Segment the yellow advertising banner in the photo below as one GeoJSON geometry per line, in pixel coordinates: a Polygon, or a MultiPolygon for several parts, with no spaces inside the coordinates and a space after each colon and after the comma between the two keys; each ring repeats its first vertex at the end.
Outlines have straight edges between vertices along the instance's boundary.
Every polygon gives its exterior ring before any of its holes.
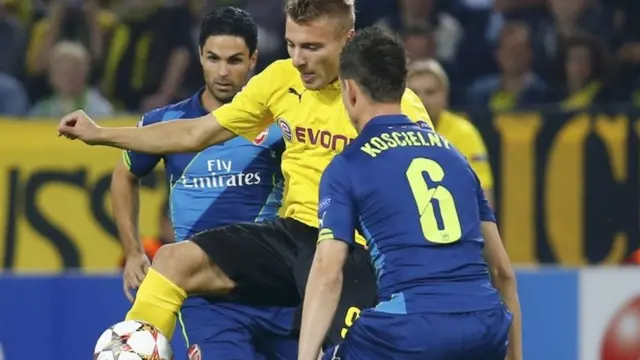
{"type": "Polygon", "coordinates": [[[484,137],[490,147],[497,176],[499,203],[499,224],[509,256],[515,264],[554,263],[571,266],[582,266],[592,264],[620,264],[629,253],[640,245],[639,230],[638,134],[632,130],[637,120],[629,115],[577,114],[555,114],[544,116],[540,113],[497,115],[482,123],[484,137]]]}
{"type": "MultiPolygon", "coordinates": [[[[57,122],[43,122],[0,120],[0,256],[4,268],[19,271],[57,271],[66,268],[81,268],[92,273],[116,270],[123,252],[117,237],[110,206],[109,195],[110,176],[115,164],[122,160],[121,151],[104,147],[88,147],[80,143],[55,136],[57,122]]],[[[158,225],[158,210],[165,200],[166,192],[162,176],[154,175],[155,179],[141,189],[141,234],[157,234],[158,225]]],[[[137,119],[129,118],[106,122],[107,125],[135,126],[137,119]]]]}
{"type": "MultiPolygon", "coordinates": [[[[612,115],[588,114],[538,113],[496,116],[488,114],[470,114],[483,135],[489,151],[496,184],[495,194],[499,225],[509,254],[516,264],[554,263],[571,266],[619,263],[630,251],[639,248],[640,158],[638,147],[640,136],[640,121],[629,113],[612,115]]],[[[0,258],[3,268],[20,272],[44,271],[49,272],[72,268],[93,272],[115,271],[122,255],[109,200],[110,176],[114,166],[122,158],[119,150],[103,147],[91,147],[56,136],[56,122],[36,122],[0,119],[0,258]]],[[[143,181],[141,193],[141,235],[155,235],[159,226],[157,215],[165,200],[167,186],[159,169],[143,181]]],[[[137,118],[125,118],[102,122],[109,126],[135,126],[137,118]]]]}

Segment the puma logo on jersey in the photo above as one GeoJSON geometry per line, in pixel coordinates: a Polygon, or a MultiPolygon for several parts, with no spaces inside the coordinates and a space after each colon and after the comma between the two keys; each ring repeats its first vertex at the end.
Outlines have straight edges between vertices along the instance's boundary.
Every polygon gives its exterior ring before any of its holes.
{"type": "Polygon", "coordinates": [[[301,102],[301,98],[303,93],[299,93],[296,89],[292,88],[289,88],[288,91],[288,93],[295,95],[298,99],[300,103],[301,102]]]}

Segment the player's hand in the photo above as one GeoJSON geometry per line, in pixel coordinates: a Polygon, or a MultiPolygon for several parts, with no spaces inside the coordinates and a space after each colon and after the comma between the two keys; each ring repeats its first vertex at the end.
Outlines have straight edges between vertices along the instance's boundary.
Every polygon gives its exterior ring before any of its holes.
{"type": "Polygon", "coordinates": [[[82,110],[77,110],[63,117],[60,121],[58,128],[59,137],[60,135],[72,140],[79,139],[86,143],[86,144],[93,145],[97,144],[101,128],[82,110]]]}
{"type": "Polygon", "coordinates": [[[125,262],[123,278],[123,288],[126,296],[130,302],[134,302],[133,290],[137,290],[145,277],[150,263],[146,255],[147,254],[133,254],[127,256],[125,262]]]}

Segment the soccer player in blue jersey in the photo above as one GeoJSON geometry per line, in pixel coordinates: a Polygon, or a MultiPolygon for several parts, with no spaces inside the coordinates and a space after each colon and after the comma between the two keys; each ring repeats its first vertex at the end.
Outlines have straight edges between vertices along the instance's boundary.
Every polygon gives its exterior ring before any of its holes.
{"type": "MultiPolygon", "coordinates": [[[[185,240],[203,231],[239,222],[258,222],[276,217],[281,204],[283,180],[280,169],[281,155],[284,149],[284,143],[279,129],[274,125],[258,135],[253,142],[239,137],[196,153],[173,154],[162,156],[129,151],[124,152],[124,161],[114,172],[112,183],[112,196],[114,212],[126,253],[126,263],[124,277],[125,291],[131,301],[130,289],[137,288],[145,276],[149,263],[138,238],[137,229],[139,179],[151,172],[160,161],[164,162],[167,179],[170,185],[170,215],[177,241],[185,240]]],[[[295,313],[294,308],[248,306],[231,303],[234,299],[192,296],[182,305],[180,321],[188,343],[192,345],[189,352],[192,358],[235,360],[289,360],[297,358],[297,339],[290,335],[295,313]]],[[[145,126],[171,119],[194,118],[206,115],[223,104],[229,102],[244,84],[256,61],[257,28],[250,16],[241,9],[225,7],[208,14],[202,22],[199,43],[200,55],[206,86],[187,100],[151,111],[143,116],[138,126],[145,126]]],[[[204,253],[200,261],[208,261],[204,253]]]]}
{"type": "Polygon", "coordinates": [[[299,354],[299,360],[316,360],[340,296],[342,285],[342,267],[350,248],[354,245],[354,230],[358,229],[365,237],[377,275],[379,303],[375,308],[364,310],[346,335],[342,344],[326,350],[323,359],[360,360],[498,360],[521,359],[520,313],[514,274],[497,229],[494,216],[484,196],[478,179],[463,156],[444,138],[429,128],[420,127],[401,114],[400,101],[405,86],[407,71],[403,47],[393,36],[378,28],[369,28],[359,33],[343,50],[340,62],[340,77],[343,101],[359,135],[343,152],[334,158],[324,172],[321,182],[318,214],[320,225],[318,244],[305,294],[299,354]]]}

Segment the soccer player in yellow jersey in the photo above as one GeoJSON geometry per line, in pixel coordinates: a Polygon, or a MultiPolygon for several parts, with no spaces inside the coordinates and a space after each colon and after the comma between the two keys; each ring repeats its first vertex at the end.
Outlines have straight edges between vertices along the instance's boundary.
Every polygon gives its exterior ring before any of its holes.
{"type": "Polygon", "coordinates": [[[421,99],[428,111],[437,132],[449,140],[467,159],[479,178],[485,194],[490,204],[493,204],[493,175],[488,159],[488,154],[482,136],[471,122],[447,110],[449,90],[449,82],[447,74],[439,63],[430,59],[417,61],[410,64],[407,84],[421,99]]]}
{"type": "MultiPolygon", "coordinates": [[[[353,0],[286,0],[285,4],[286,20],[286,41],[291,59],[275,62],[250,80],[243,90],[236,95],[233,101],[202,117],[190,120],[169,121],[138,128],[103,128],[98,126],[82,111],[74,112],[61,120],[58,128],[59,134],[93,145],[104,145],[142,152],[160,154],[198,151],[240,135],[252,140],[274,121],[278,123],[286,143],[286,149],[282,157],[282,169],[285,180],[285,192],[279,220],[260,224],[252,223],[233,225],[200,233],[187,241],[162,247],[157,253],[127,318],[148,321],[170,337],[174,331],[176,315],[188,293],[207,293],[225,295],[229,301],[268,306],[299,305],[315,250],[319,223],[317,216],[319,183],[321,175],[327,165],[357,134],[347,115],[341,99],[340,85],[337,79],[340,51],[354,32],[355,13],[353,0]]],[[[358,308],[369,308],[377,303],[376,283],[367,252],[362,248],[355,248],[345,263],[342,297],[325,345],[332,345],[340,341],[358,308]]],[[[402,99],[402,110],[411,120],[431,123],[419,98],[408,89],[402,99]]]]}

